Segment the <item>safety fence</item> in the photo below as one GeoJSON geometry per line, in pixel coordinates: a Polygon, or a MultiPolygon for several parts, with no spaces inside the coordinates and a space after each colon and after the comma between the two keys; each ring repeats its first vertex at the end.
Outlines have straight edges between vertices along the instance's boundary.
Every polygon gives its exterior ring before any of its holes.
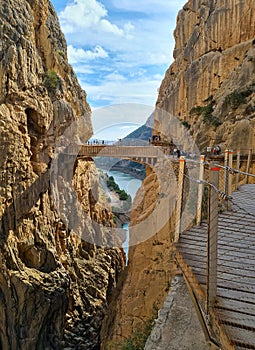
{"type": "Polygon", "coordinates": [[[252,169],[254,162],[252,150],[227,150],[222,157],[206,157],[202,154],[199,161],[190,160],[181,157],[179,163],[178,186],[176,209],[175,244],[176,259],[183,273],[197,308],[204,329],[208,339],[223,349],[255,349],[255,215],[255,186],[249,186],[255,183],[255,176],[252,169]]]}

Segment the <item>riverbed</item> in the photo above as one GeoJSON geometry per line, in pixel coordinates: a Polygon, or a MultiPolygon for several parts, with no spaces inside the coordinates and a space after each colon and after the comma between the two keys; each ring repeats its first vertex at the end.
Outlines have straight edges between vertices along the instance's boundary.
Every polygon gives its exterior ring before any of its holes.
{"type": "MultiPolygon", "coordinates": [[[[142,183],[142,180],[133,177],[129,174],[123,173],[119,171],[111,170],[107,172],[108,176],[113,176],[116,183],[119,185],[120,189],[123,189],[131,196],[132,200],[132,202],[135,197],[136,193],[140,187],[142,183]]],[[[129,242],[129,223],[124,223],[126,224],[123,224],[122,228],[126,230],[126,240],[123,244],[123,248],[125,252],[127,257],[128,257],[129,242]]]]}

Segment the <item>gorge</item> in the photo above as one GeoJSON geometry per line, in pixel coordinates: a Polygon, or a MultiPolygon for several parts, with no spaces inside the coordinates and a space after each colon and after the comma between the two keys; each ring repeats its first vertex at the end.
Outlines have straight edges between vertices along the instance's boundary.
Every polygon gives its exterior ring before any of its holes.
{"type": "MultiPolygon", "coordinates": [[[[47,349],[76,349],[97,350],[120,349],[119,343],[128,338],[149,319],[155,316],[155,309],[160,310],[175,280],[176,271],[172,247],[175,219],[174,211],[164,197],[164,193],[172,193],[174,202],[176,189],[166,176],[173,170],[166,168],[159,182],[155,172],[148,172],[136,196],[131,214],[130,235],[131,244],[127,266],[119,237],[110,237],[114,231],[114,217],[108,204],[100,195],[97,169],[92,158],[77,157],[77,145],[87,141],[92,136],[91,108],[74,72],[67,59],[67,46],[54,8],[49,0],[0,0],[0,53],[1,57],[0,76],[0,166],[1,170],[0,187],[0,349],[6,350],[47,349]],[[164,212],[154,210],[159,202],[165,207],[164,212]]],[[[154,115],[153,133],[179,144],[173,131],[173,117],[189,132],[200,152],[217,143],[224,149],[254,149],[255,95],[255,0],[189,0],[178,14],[175,32],[174,60],[167,71],[160,87],[154,115]]],[[[182,140],[182,148],[186,147],[187,141],[182,140]]]]}

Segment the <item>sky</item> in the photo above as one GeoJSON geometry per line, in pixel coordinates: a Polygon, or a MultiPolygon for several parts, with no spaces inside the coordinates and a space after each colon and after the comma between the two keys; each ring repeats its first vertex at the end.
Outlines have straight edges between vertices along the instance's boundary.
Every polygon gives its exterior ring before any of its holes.
{"type": "MultiPolygon", "coordinates": [[[[59,18],[62,30],[65,35],[68,47],[68,59],[78,77],[80,84],[87,94],[87,100],[93,110],[113,105],[131,104],[132,108],[139,104],[146,106],[154,106],[156,101],[159,87],[167,69],[173,61],[173,55],[174,43],[173,32],[176,25],[176,20],[178,12],[186,2],[185,0],[56,0],[51,0],[59,18]]],[[[120,122],[125,123],[133,123],[137,126],[140,122],[136,119],[125,116],[120,122]]],[[[95,130],[99,130],[110,125],[98,122],[95,130]]],[[[145,122],[149,115],[140,118],[145,122]]]]}

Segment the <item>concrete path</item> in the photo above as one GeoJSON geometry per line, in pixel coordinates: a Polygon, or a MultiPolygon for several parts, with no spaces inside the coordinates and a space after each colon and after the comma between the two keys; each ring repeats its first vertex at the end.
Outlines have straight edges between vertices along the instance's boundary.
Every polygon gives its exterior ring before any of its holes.
{"type": "Polygon", "coordinates": [[[162,308],[159,312],[159,316],[152,332],[146,343],[144,350],[204,350],[211,349],[206,341],[200,324],[185,283],[182,276],[177,276],[172,280],[171,288],[162,308]]]}

